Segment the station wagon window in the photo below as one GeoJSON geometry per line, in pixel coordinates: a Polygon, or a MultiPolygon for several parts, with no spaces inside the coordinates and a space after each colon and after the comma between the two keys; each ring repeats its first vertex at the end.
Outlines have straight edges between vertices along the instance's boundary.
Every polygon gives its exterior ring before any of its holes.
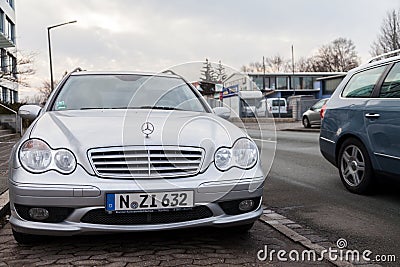
{"type": "Polygon", "coordinates": [[[381,89],[379,97],[384,98],[400,98],[400,62],[399,62],[394,65],[394,66],[389,73],[384,82],[381,89]]]}
{"type": "Polygon", "coordinates": [[[382,74],[386,67],[387,66],[383,66],[371,69],[355,74],[350,80],[342,93],[342,96],[348,98],[362,98],[369,97],[373,90],[376,83],[382,74]]]}

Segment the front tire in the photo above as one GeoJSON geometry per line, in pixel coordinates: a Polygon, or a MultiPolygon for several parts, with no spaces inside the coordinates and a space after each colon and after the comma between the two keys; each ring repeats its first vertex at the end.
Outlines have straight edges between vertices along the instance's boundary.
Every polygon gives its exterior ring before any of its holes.
{"type": "Polygon", "coordinates": [[[308,117],[304,116],[302,120],[303,126],[306,128],[311,128],[311,125],[309,120],[308,117]]]}
{"type": "Polygon", "coordinates": [[[340,176],[343,183],[347,189],[351,192],[358,194],[366,194],[371,193],[374,185],[374,176],[371,161],[366,148],[359,139],[350,138],[344,141],[339,152],[338,159],[338,167],[340,176]]]}

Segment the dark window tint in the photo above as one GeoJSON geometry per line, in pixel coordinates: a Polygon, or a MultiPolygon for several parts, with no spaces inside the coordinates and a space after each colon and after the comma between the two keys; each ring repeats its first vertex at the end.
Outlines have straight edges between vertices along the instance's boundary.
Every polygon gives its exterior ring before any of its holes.
{"type": "Polygon", "coordinates": [[[272,106],[285,106],[285,101],[283,100],[272,100],[272,106]]]}
{"type": "Polygon", "coordinates": [[[400,98],[400,62],[396,63],[389,73],[384,82],[381,89],[380,93],[380,97],[383,98],[400,98]]]}
{"type": "Polygon", "coordinates": [[[387,66],[382,66],[376,68],[367,70],[356,74],[352,77],[346,86],[342,94],[343,97],[352,98],[361,98],[370,96],[376,83],[383,72],[387,66]]]}

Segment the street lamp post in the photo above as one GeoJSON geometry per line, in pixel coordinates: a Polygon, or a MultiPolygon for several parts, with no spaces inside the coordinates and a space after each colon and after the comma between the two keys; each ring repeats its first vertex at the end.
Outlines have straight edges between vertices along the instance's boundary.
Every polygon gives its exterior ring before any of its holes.
{"type": "Polygon", "coordinates": [[[48,46],[49,54],[50,75],[50,81],[51,91],[55,90],[54,89],[53,71],[52,62],[51,44],[50,31],[51,29],[62,26],[67,24],[76,23],[77,21],[75,20],[73,21],[71,21],[55,25],[47,27],[48,46]]]}

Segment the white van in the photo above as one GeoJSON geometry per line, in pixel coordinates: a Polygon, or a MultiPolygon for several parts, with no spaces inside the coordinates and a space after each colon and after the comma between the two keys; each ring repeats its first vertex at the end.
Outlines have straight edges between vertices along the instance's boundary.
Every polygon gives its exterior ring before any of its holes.
{"type": "Polygon", "coordinates": [[[286,114],[287,112],[287,104],[286,99],[282,98],[268,98],[266,99],[262,99],[258,104],[256,107],[256,113],[258,117],[265,116],[267,116],[267,113],[274,114],[286,114]],[[280,113],[279,110],[279,105],[280,107],[280,113]]]}

